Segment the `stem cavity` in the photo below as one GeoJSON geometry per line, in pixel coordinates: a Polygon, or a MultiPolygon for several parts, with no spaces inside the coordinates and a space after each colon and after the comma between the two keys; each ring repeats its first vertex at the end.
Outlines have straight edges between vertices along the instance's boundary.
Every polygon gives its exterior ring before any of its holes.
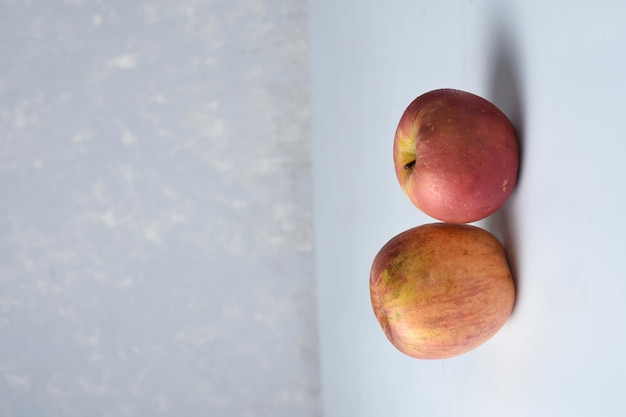
{"type": "Polygon", "coordinates": [[[412,169],[416,162],[416,160],[414,160],[404,165],[404,170],[408,170],[407,171],[412,169]]]}

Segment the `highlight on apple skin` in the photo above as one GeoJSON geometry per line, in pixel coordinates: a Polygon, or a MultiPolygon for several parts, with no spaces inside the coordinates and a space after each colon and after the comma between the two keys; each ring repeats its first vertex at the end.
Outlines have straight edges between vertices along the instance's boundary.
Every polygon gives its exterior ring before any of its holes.
{"type": "Polygon", "coordinates": [[[428,92],[418,97],[407,107],[400,120],[395,133],[393,155],[396,174],[401,187],[413,204],[426,214],[441,221],[455,223],[470,223],[487,217],[502,207],[515,188],[519,166],[520,149],[515,129],[505,114],[490,102],[474,94],[454,89],[441,89],[428,92]]]}
{"type": "Polygon", "coordinates": [[[373,262],[370,275],[370,292],[372,306],[376,317],[389,341],[401,352],[412,357],[422,359],[440,359],[453,357],[467,352],[484,343],[498,332],[510,316],[515,300],[515,286],[503,247],[497,239],[488,232],[476,226],[444,223],[434,223],[415,227],[397,235],[381,248],[373,262]]]}

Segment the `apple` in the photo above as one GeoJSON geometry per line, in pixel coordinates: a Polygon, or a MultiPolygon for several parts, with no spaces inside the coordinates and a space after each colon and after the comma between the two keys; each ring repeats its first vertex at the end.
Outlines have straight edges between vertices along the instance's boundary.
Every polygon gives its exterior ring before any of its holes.
{"type": "Polygon", "coordinates": [[[499,209],[508,199],[515,187],[519,165],[519,143],[513,126],[505,114],[489,101],[468,92],[450,89],[441,89],[428,92],[416,98],[405,110],[399,122],[395,133],[393,154],[396,174],[401,187],[410,200],[422,211],[433,218],[446,222],[459,223],[469,223],[485,218],[499,209]]]}
{"type": "Polygon", "coordinates": [[[370,275],[370,292],[372,306],[376,317],[388,339],[398,350],[411,357],[423,359],[440,359],[453,357],[469,351],[484,343],[499,331],[511,314],[515,299],[515,286],[503,247],[492,234],[476,226],[445,223],[433,223],[412,228],[394,237],[380,249],[373,262],[370,275]]]}

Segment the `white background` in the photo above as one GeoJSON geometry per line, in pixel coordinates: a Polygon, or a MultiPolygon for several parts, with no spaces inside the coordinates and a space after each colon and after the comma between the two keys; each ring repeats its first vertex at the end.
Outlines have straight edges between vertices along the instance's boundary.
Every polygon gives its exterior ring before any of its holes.
{"type": "Polygon", "coordinates": [[[624,127],[626,113],[626,4],[618,1],[398,1],[379,2],[320,0],[309,3],[313,109],[313,156],[316,226],[316,242],[323,407],[326,417],[435,416],[619,416],[625,410],[624,377],[626,370],[626,278],[623,271],[626,233],[624,186],[624,127]],[[405,107],[420,93],[443,87],[464,89],[489,99],[507,113],[520,134],[522,161],[518,187],[503,211],[478,224],[494,233],[506,244],[518,290],[514,312],[502,331],[484,345],[460,357],[439,361],[419,361],[402,355],[387,341],[370,307],[368,281],[370,264],[381,246],[397,233],[417,225],[434,221],[417,211],[399,189],[392,164],[392,144],[395,127],[405,107]]]}

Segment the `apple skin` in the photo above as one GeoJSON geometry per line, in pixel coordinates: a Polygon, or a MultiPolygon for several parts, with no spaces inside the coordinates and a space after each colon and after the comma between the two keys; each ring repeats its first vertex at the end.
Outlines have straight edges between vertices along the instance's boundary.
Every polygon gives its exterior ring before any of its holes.
{"type": "Polygon", "coordinates": [[[370,292],[372,306],[376,317],[388,339],[401,352],[411,357],[422,359],[441,359],[453,357],[469,351],[484,343],[499,331],[511,314],[515,300],[515,286],[503,247],[497,239],[488,232],[476,226],[444,223],[432,223],[410,229],[396,236],[383,246],[373,261],[370,276],[370,292]]]}
{"type": "Polygon", "coordinates": [[[516,186],[520,154],[519,143],[513,126],[505,114],[489,101],[468,92],[450,89],[440,89],[423,94],[410,103],[400,119],[395,133],[393,155],[396,174],[401,187],[415,206],[428,215],[443,222],[468,223],[483,219],[495,212],[507,201],[516,186]]]}

